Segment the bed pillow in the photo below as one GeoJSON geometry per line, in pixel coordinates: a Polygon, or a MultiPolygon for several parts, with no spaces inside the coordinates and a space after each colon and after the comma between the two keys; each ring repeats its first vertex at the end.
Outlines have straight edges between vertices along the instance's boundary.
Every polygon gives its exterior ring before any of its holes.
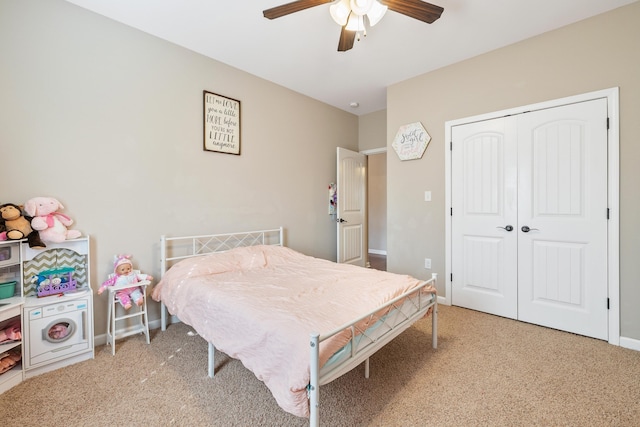
{"type": "Polygon", "coordinates": [[[177,263],[169,269],[167,273],[180,274],[186,274],[190,277],[196,277],[206,275],[225,273],[235,271],[247,270],[255,268],[263,268],[266,264],[265,256],[260,246],[234,248],[224,252],[212,253],[198,257],[188,258],[177,263]]]}
{"type": "Polygon", "coordinates": [[[213,253],[203,257],[209,265],[211,269],[211,274],[243,270],[247,270],[255,268],[263,268],[266,264],[266,260],[261,246],[251,246],[235,248],[225,252],[213,253]]]}
{"type": "Polygon", "coordinates": [[[310,257],[287,247],[277,246],[261,246],[264,256],[266,265],[271,266],[280,265],[307,258],[311,258],[310,257]]]}

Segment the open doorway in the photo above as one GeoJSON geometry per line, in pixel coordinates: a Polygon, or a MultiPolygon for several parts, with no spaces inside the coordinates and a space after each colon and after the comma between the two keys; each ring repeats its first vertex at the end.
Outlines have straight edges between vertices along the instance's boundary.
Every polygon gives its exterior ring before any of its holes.
{"type": "Polygon", "coordinates": [[[386,165],[387,155],[386,151],[368,154],[367,159],[367,195],[368,229],[367,233],[368,239],[368,258],[371,268],[386,271],[387,241],[387,167],[386,165]]]}

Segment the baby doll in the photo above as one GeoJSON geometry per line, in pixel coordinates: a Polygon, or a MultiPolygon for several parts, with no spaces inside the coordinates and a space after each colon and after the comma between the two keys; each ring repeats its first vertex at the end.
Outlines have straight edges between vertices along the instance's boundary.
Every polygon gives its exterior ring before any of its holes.
{"type": "MultiPolygon", "coordinates": [[[[145,280],[153,281],[153,277],[147,274],[137,273],[133,271],[132,263],[130,259],[130,255],[116,255],[114,263],[114,274],[99,287],[98,294],[101,294],[107,287],[131,284],[134,285],[139,282],[145,280]]],[[[127,310],[132,307],[132,302],[139,306],[143,304],[143,291],[138,285],[133,287],[120,290],[116,292],[116,297],[121,305],[127,310]]]]}

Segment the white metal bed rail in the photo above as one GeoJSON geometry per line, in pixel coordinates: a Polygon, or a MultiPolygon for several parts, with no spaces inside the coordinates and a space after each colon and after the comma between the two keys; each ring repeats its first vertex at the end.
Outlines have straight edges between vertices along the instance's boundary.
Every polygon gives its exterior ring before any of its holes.
{"type": "Polygon", "coordinates": [[[432,308],[432,347],[437,349],[437,296],[433,294],[429,299],[424,296],[424,288],[428,286],[436,286],[437,274],[433,273],[431,279],[422,283],[417,287],[395,298],[376,310],[323,335],[312,333],[310,337],[310,382],[309,386],[310,426],[315,427],[319,426],[319,387],[330,382],[348,372],[363,362],[365,363],[365,377],[369,377],[369,357],[421,318],[432,308]],[[351,344],[351,353],[346,360],[337,364],[324,371],[319,367],[319,351],[320,343],[344,331],[351,330],[351,336],[347,345],[351,344]],[[374,336],[367,337],[366,331],[361,331],[357,325],[364,320],[373,320],[375,314],[387,308],[394,308],[389,313],[393,319],[381,319],[386,329],[374,336]]]}

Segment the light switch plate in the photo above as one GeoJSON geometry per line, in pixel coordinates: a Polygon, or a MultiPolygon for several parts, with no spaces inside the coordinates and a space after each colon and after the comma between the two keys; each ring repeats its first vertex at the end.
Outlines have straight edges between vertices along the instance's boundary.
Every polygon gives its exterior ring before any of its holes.
{"type": "Polygon", "coordinates": [[[431,201],[431,191],[425,191],[424,196],[424,200],[427,202],[431,201]]]}

